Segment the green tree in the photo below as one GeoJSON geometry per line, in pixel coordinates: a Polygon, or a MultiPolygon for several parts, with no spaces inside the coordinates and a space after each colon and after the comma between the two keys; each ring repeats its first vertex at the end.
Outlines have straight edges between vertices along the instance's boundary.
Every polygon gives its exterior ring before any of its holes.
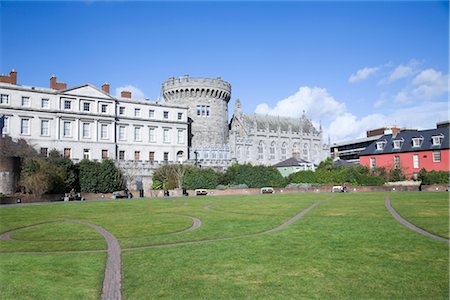
{"type": "Polygon", "coordinates": [[[286,182],[283,177],[277,169],[271,166],[254,166],[250,164],[234,164],[228,168],[223,176],[223,184],[232,185],[241,184],[245,184],[251,188],[260,188],[265,186],[280,187],[284,187],[286,182]]]}
{"type": "Polygon", "coordinates": [[[186,173],[183,179],[183,187],[189,189],[198,189],[202,188],[207,189],[213,189],[217,187],[219,183],[220,174],[210,168],[205,168],[191,167],[186,170],[186,173]]]}

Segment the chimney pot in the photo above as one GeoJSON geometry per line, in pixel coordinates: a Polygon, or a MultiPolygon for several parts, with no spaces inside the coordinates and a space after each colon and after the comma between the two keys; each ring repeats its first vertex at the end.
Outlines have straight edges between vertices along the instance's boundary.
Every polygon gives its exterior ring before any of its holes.
{"type": "Polygon", "coordinates": [[[102,89],[105,93],[109,94],[110,92],[110,85],[109,83],[105,83],[102,85],[102,89]]]}
{"type": "Polygon", "coordinates": [[[130,91],[124,91],[126,90],[122,91],[121,92],[121,97],[124,98],[130,98],[131,100],[132,94],[130,91]]]}

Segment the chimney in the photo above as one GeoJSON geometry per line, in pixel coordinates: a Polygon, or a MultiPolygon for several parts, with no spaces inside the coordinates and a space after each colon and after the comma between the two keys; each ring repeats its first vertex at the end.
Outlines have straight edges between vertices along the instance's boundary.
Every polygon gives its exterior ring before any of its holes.
{"type": "Polygon", "coordinates": [[[59,90],[63,90],[67,88],[67,84],[65,83],[60,82],[59,84],[57,81],[57,79],[55,75],[52,75],[50,79],[50,88],[52,89],[59,90]]]}
{"type": "Polygon", "coordinates": [[[10,76],[9,74],[10,79],[10,83],[16,85],[17,83],[17,73],[13,68],[10,72],[10,76]]]}
{"type": "Polygon", "coordinates": [[[17,83],[17,73],[13,68],[9,74],[9,76],[4,74],[1,74],[0,77],[0,82],[12,84],[16,85],[17,83]]]}
{"type": "Polygon", "coordinates": [[[126,90],[122,91],[121,92],[121,97],[124,98],[130,98],[131,100],[132,95],[130,91],[124,91],[126,90]]]}
{"type": "Polygon", "coordinates": [[[394,137],[398,136],[396,135],[402,130],[399,128],[394,124],[392,128],[391,127],[393,137],[394,137]]]}
{"type": "Polygon", "coordinates": [[[105,83],[102,85],[102,89],[105,93],[109,94],[110,92],[110,85],[109,83],[105,83]]]}

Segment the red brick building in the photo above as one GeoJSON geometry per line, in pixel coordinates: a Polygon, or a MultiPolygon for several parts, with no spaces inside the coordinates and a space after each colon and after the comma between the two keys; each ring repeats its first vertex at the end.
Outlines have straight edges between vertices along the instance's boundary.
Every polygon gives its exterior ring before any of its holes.
{"type": "Polygon", "coordinates": [[[439,123],[436,129],[424,130],[408,130],[382,136],[360,153],[360,164],[372,169],[376,167],[382,167],[388,170],[397,168],[402,170],[407,178],[413,177],[423,168],[428,171],[434,170],[437,171],[450,171],[449,128],[449,122],[439,123]]]}

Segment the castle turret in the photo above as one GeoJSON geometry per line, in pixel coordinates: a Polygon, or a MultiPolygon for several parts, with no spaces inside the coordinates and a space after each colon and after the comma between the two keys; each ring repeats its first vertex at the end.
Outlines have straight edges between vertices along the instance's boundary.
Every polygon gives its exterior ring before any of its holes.
{"type": "Polygon", "coordinates": [[[218,145],[224,145],[228,143],[228,105],[231,95],[231,85],[219,77],[215,79],[203,78],[193,78],[186,74],[181,78],[176,79],[172,77],[162,84],[162,94],[167,104],[181,105],[188,107],[188,116],[192,122],[192,148],[197,149],[218,145]]]}

